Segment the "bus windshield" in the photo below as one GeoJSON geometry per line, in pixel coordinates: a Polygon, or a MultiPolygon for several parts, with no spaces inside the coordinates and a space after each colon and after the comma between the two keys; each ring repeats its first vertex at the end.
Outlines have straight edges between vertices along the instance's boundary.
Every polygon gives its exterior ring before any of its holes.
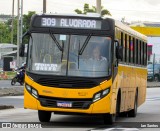
{"type": "Polygon", "coordinates": [[[32,33],[32,38],[30,41],[30,47],[29,55],[31,56],[31,60],[29,62],[31,66],[30,66],[29,70],[38,74],[46,74],[63,76],[92,77],[102,77],[109,76],[111,73],[111,38],[109,37],[86,35],[72,35],[60,34],[56,34],[50,35],[52,34],[36,33],[32,33]]]}

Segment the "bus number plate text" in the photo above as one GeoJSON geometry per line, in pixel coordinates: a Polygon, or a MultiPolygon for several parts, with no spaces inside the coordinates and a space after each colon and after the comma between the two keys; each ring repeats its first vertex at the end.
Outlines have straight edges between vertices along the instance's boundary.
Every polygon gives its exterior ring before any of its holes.
{"type": "Polygon", "coordinates": [[[72,103],[70,102],[57,102],[57,107],[72,107],[72,103]]]}

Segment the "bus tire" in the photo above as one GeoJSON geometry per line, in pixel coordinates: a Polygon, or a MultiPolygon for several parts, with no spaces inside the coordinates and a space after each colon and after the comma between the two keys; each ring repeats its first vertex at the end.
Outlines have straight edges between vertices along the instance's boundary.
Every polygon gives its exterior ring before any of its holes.
{"type": "Polygon", "coordinates": [[[121,98],[120,91],[118,93],[116,104],[116,105],[115,109],[116,107],[115,112],[116,110],[115,114],[104,114],[103,118],[104,120],[104,124],[109,125],[115,124],[114,123],[116,120],[116,118],[120,111],[120,102],[121,98]]]}
{"type": "Polygon", "coordinates": [[[111,125],[115,122],[116,116],[115,114],[104,114],[104,116],[103,114],[104,124],[109,125],[111,125]]]}
{"type": "Polygon", "coordinates": [[[49,122],[51,117],[51,112],[47,111],[44,111],[38,110],[38,115],[40,123],[41,122],[49,122]]]}
{"type": "Polygon", "coordinates": [[[126,112],[120,112],[119,115],[119,117],[127,117],[128,115],[128,113],[126,112]]]}
{"type": "Polygon", "coordinates": [[[129,111],[128,112],[128,117],[136,117],[137,113],[138,103],[138,91],[136,91],[135,99],[134,104],[134,109],[133,109],[129,111]]]}

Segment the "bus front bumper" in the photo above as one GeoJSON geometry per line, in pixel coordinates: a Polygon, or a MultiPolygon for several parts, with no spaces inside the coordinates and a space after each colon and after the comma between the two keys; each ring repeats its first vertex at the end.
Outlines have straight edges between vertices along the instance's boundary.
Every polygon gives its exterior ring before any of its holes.
{"type": "Polygon", "coordinates": [[[82,103],[79,103],[79,106],[80,107],[76,108],[76,104],[78,104],[77,102],[75,105],[75,107],[74,108],[70,107],[72,108],[53,107],[57,105],[56,101],[61,101],[63,100],[58,100],[52,101],[53,106],[52,107],[50,106],[46,106],[45,103],[48,99],[47,97],[45,98],[46,97],[40,98],[36,98],[29,93],[26,89],[25,87],[24,89],[24,108],[28,109],[41,110],[54,112],[65,113],[76,113],[93,114],[99,114],[110,113],[110,108],[111,110],[110,104],[111,106],[110,102],[111,103],[110,97],[110,93],[106,96],[99,100],[95,102],[90,101],[90,104],[88,101],[88,105],[81,107],[80,104],[83,103],[83,101],[80,102],[82,103]]]}

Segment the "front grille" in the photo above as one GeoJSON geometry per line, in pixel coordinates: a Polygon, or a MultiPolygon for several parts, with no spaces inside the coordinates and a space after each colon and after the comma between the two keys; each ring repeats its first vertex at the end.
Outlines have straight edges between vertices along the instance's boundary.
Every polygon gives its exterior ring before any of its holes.
{"type": "Polygon", "coordinates": [[[66,99],[68,98],[64,99],[60,98],[47,97],[43,96],[39,96],[39,99],[41,106],[45,107],[58,108],[65,108],[80,109],[88,109],[90,106],[92,102],[92,99],[66,99]],[[58,107],[57,104],[58,101],[66,102],[70,102],[72,103],[72,107],[58,107]]]}
{"type": "Polygon", "coordinates": [[[41,78],[37,80],[37,83],[44,86],[57,87],[62,87],[66,88],[69,87],[67,88],[72,87],[82,88],[89,87],[94,87],[98,85],[93,81],[84,79],[79,80],[81,79],[77,80],[79,79],[73,79],[67,78],[69,79],[64,78],[66,79],[62,78],[53,78],[55,79],[51,78],[41,78]]]}

